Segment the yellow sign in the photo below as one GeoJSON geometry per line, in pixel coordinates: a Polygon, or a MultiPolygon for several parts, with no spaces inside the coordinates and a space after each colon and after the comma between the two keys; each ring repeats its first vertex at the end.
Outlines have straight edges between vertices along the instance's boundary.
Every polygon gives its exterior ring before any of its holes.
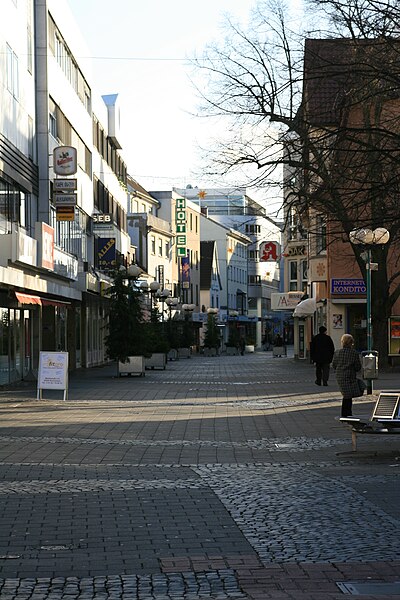
{"type": "Polygon", "coordinates": [[[56,208],[56,220],[59,221],[74,221],[75,214],[75,210],[74,206],[62,206],[56,208]]]}

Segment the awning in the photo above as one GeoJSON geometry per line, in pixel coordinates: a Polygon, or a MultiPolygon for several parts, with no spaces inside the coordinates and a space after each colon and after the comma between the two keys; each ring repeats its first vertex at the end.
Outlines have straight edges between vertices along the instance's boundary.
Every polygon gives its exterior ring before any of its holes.
{"type": "Polygon", "coordinates": [[[52,299],[48,299],[42,298],[38,296],[26,294],[18,292],[14,292],[19,303],[24,304],[35,304],[44,306],[48,306],[65,307],[71,304],[70,302],[63,301],[52,299]]]}
{"type": "Polygon", "coordinates": [[[42,304],[41,299],[37,296],[30,295],[17,292],[15,292],[18,301],[22,304],[36,304],[40,305],[42,304]]]}
{"type": "Polygon", "coordinates": [[[309,298],[299,302],[296,306],[293,313],[293,317],[304,317],[311,316],[315,313],[316,309],[316,300],[313,298],[309,298]]]}

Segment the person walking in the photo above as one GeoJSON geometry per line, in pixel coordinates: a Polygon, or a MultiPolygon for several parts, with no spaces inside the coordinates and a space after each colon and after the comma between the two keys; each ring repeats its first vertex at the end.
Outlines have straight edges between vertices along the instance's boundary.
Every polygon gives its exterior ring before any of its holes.
{"type": "Polygon", "coordinates": [[[352,417],[352,398],[362,395],[360,388],[359,381],[356,376],[357,373],[362,367],[359,354],[354,348],[354,338],[349,334],[344,334],[341,338],[341,349],[336,351],[333,358],[332,365],[336,372],[336,379],[341,393],[343,397],[342,402],[341,417],[352,417]]]}
{"type": "Polygon", "coordinates": [[[317,385],[321,385],[321,380],[324,386],[328,385],[330,366],[335,350],[334,344],[331,337],[326,333],[327,331],[326,327],[320,325],[319,329],[319,333],[312,339],[310,347],[311,360],[316,364],[316,378],[315,382],[317,385]]]}

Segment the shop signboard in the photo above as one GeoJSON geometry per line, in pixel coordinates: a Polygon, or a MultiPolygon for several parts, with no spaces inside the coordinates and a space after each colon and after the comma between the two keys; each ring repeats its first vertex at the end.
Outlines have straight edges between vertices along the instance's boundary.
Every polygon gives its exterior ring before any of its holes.
{"type": "Polygon", "coordinates": [[[64,390],[64,400],[66,400],[68,389],[68,352],[47,352],[41,351],[39,355],[39,364],[37,390],[37,399],[42,398],[42,390],[64,390]]]}

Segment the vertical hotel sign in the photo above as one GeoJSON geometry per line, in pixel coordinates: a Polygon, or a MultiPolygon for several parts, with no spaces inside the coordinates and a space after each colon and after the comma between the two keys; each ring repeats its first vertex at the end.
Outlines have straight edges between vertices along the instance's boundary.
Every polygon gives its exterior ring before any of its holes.
{"type": "Polygon", "coordinates": [[[186,257],[187,253],[186,220],[186,199],[181,199],[176,199],[175,210],[176,237],[177,257],[186,257]]]}

